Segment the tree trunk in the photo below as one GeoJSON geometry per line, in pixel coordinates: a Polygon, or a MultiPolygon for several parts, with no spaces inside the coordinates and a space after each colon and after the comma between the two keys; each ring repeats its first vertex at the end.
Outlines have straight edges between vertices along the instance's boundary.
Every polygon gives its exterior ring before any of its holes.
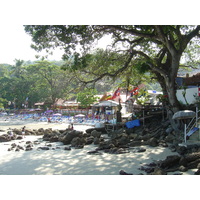
{"type": "Polygon", "coordinates": [[[166,74],[161,75],[160,73],[156,73],[157,77],[158,80],[163,90],[163,95],[166,95],[167,97],[167,101],[165,105],[167,112],[168,117],[173,128],[177,134],[177,140],[180,140],[178,139],[180,136],[181,132],[180,128],[180,124],[179,120],[173,120],[172,118],[174,113],[180,110],[180,104],[178,100],[177,101],[176,92],[175,79],[176,79],[179,66],[180,56],[177,54],[176,54],[170,63],[170,67],[166,67],[167,71],[166,74]]]}

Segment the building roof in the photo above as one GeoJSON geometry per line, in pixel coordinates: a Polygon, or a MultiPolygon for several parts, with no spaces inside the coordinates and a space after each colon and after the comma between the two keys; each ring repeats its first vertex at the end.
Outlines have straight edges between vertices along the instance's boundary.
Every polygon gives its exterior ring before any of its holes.
{"type": "Polygon", "coordinates": [[[194,75],[193,76],[184,78],[184,81],[185,85],[188,85],[186,86],[191,85],[196,85],[194,86],[200,85],[200,73],[198,73],[194,75]]]}

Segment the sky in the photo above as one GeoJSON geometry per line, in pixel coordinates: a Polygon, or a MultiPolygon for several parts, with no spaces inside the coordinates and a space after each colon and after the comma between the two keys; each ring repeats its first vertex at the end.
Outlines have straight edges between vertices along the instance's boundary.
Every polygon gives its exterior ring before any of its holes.
{"type": "MultiPolygon", "coordinates": [[[[57,4],[52,4],[45,0],[36,0],[29,4],[24,0],[15,1],[13,0],[3,2],[1,9],[0,18],[2,19],[0,23],[0,63],[15,64],[15,59],[18,59],[26,61],[30,60],[32,61],[36,60],[35,55],[38,54],[35,50],[30,47],[31,43],[31,37],[24,30],[23,24],[28,25],[41,25],[46,24],[50,25],[55,24],[55,25],[68,24],[72,25],[107,24],[147,24],[163,24],[161,25],[170,24],[199,24],[198,10],[198,6],[191,3],[189,8],[187,4],[182,4],[181,9],[177,9],[174,1],[169,0],[173,5],[169,3],[163,7],[159,2],[159,0],[146,1],[142,0],[138,3],[131,4],[129,0],[124,0],[122,4],[110,1],[105,1],[97,6],[91,7],[94,4],[91,4],[92,0],[80,1],[76,0],[65,6],[62,6],[65,1],[57,0],[57,4]],[[170,10],[170,15],[165,14],[167,10],[170,10]],[[187,15],[184,14],[187,9],[187,15]],[[87,3],[91,5],[89,8],[87,3]],[[142,9],[137,9],[141,7],[142,5],[142,9]],[[153,6],[157,4],[157,7],[153,6]]],[[[49,60],[61,60],[62,54],[61,50],[56,50],[53,55],[48,57],[49,60]]],[[[104,48],[107,44],[106,39],[99,44],[99,46],[104,48]]]]}
{"type": "MultiPolygon", "coordinates": [[[[24,30],[24,29],[23,25],[15,24],[11,25],[1,25],[0,38],[0,64],[11,64],[11,65],[15,64],[15,59],[20,60],[28,61],[29,60],[34,61],[38,59],[34,56],[36,55],[40,55],[42,56],[46,55],[44,50],[41,54],[41,52],[37,52],[33,49],[30,47],[32,43],[32,39],[30,35],[27,34],[24,30]]],[[[54,55],[48,55],[48,60],[56,60],[58,61],[62,59],[63,51],[59,49],[56,49],[53,54],[54,55]]],[[[98,47],[104,48],[107,46],[108,42],[108,37],[98,42],[98,47]]]]}
{"type": "MultiPolygon", "coordinates": [[[[11,65],[15,64],[15,59],[27,61],[30,60],[32,61],[37,60],[35,56],[39,53],[30,47],[31,43],[32,43],[31,38],[27,33],[25,33],[23,25],[15,24],[11,25],[1,25],[0,38],[0,53],[1,51],[0,60],[0,64],[2,63],[11,64],[11,65]]],[[[53,56],[49,56],[50,61],[51,60],[61,60],[62,55],[62,51],[56,50],[58,51],[55,51],[53,56]]],[[[44,56],[44,53],[39,54],[44,56]]]]}

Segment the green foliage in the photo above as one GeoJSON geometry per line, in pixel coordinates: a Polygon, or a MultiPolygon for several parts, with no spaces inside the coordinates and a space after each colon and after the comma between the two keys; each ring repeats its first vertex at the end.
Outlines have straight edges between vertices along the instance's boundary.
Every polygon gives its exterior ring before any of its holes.
{"type": "Polygon", "coordinates": [[[9,68],[3,65],[0,69],[0,72],[4,72],[0,78],[1,89],[0,93],[2,98],[6,99],[8,101],[14,102],[16,108],[21,108],[23,103],[27,105],[27,106],[31,107],[37,102],[41,102],[45,101],[50,103],[54,103],[57,99],[57,98],[61,98],[65,99],[72,89],[73,91],[73,85],[76,85],[76,79],[67,71],[60,70],[60,66],[54,64],[54,63],[46,61],[39,61],[29,65],[24,65],[24,62],[16,60],[16,65],[9,68]],[[28,96],[28,101],[25,100],[28,96]],[[4,70],[7,69],[8,71],[4,70]]]}
{"type": "Polygon", "coordinates": [[[147,90],[145,89],[140,89],[138,94],[136,95],[135,96],[137,104],[142,105],[144,105],[148,100],[149,102],[149,98],[150,96],[148,94],[147,90]]]}
{"type": "Polygon", "coordinates": [[[0,108],[3,109],[4,109],[7,102],[5,99],[1,98],[0,99],[0,108]]]}
{"type": "Polygon", "coordinates": [[[87,108],[92,104],[98,100],[98,97],[94,96],[97,94],[97,90],[95,89],[89,89],[85,88],[83,91],[78,93],[77,96],[77,101],[80,102],[80,106],[84,108],[87,108]]]}
{"type": "Polygon", "coordinates": [[[80,52],[80,57],[75,62],[74,69],[80,69],[81,73],[79,77],[85,84],[98,81],[104,77],[110,77],[114,79],[123,77],[127,85],[133,80],[125,77],[132,67],[133,66],[139,69],[139,73],[143,73],[147,70],[151,72],[160,84],[164,93],[167,93],[169,97],[169,104],[174,107],[174,111],[178,111],[178,102],[175,93],[176,92],[175,81],[180,64],[181,57],[185,54],[191,55],[190,58],[199,60],[198,54],[200,26],[176,25],[109,25],[81,26],[74,26],[70,25],[58,26],[25,26],[25,31],[32,36],[34,43],[35,43],[33,47],[38,50],[55,48],[56,47],[63,47],[65,50],[64,58],[68,58],[76,52],[80,52]],[[99,53],[100,58],[96,55],[94,59],[83,58],[89,51],[92,47],[91,43],[107,34],[112,35],[112,40],[110,43],[109,49],[106,53],[106,58],[104,53],[99,53]],[[114,59],[106,59],[111,57],[114,59]]]}

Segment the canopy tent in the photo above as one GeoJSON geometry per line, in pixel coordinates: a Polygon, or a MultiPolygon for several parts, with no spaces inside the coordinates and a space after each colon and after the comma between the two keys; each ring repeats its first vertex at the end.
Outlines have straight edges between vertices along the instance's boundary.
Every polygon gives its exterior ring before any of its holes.
{"type": "Polygon", "coordinates": [[[115,107],[119,105],[120,104],[115,101],[109,100],[106,101],[102,101],[99,103],[92,105],[95,107],[115,107]]]}
{"type": "Polygon", "coordinates": [[[79,115],[75,115],[75,117],[85,117],[85,115],[83,114],[77,114],[79,115]]]}
{"type": "Polygon", "coordinates": [[[54,116],[61,116],[63,115],[59,113],[55,113],[55,114],[52,115],[54,116]]]}

